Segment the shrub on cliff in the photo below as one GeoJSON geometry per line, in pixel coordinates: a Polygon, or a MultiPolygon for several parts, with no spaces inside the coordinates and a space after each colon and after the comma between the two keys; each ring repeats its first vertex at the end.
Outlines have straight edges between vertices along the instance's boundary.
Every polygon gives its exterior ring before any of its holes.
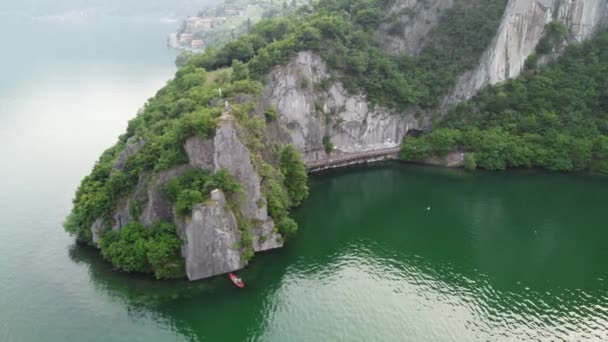
{"type": "Polygon", "coordinates": [[[298,226],[297,224],[292,218],[288,217],[284,217],[281,221],[277,222],[277,227],[278,231],[282,234],[284,238],[288,238],[294,235],[298,230],[298,226]]]}
{"type": "Polygon", "coordinates": [[[182,176],[171,179],[164,187],[164,191],[170,202],[174,204],[177,212],[181,215],[186,215],[190,214],[194,205],[201,203],[208,199],[211,191],[215,189],[221,189],[225,194],[230,194],[242,192],[241,186],[231,174],[225,170],[220,170],[213,174],[203,170],[192,169],[185,172],[182,176]]]}
{"type": "Polygon", "coordinates": [[[175,235],[175,226],[165,223],[159,223],[150,228],[145,227],[138,223],[132,223],[125,226],[118,232],[108,231],[102,235],[99,244],[103,257],[110,262],[115,268],[127,272],[152,273],[159,279],[184,277],[184,266],[180,250],[182,241],[175,235]]]}
{"type": "Polygon", "coordinates": [[[124,147],[124,145],[120,143],[115,146],[105,151],[95,165],[90,175],[86,176],[77,190],[73,202],[73,207],[72,211],[64,223],[64,229],[75,237],[80,243],[92,243],[92,236],[90,228],[95,220],[105,215],[111,209],[113,202],[112,195],[109,188],[105,185],[110,177],[111,171],[114,164],[114,160],[124,147]]]}
{"type": "Polygon", "coordinates": [[[207,197],[202,194],[199,190],[191,189],[183,189],[179,194],[175,203],[175,208],[178,214],[183,215],[187,215],[191,213],[194,206],[203,202],[203,199],[207,197]]]}
{"type": "Polygon", "coordinates": [[[328,136],[324,136],[322,140],[323,145],[326,153],[329,154],[334,150],[334,146],[332,142],[331,143],[331,138],[328,136]]]}
{"type": "Polygon", "coordinates": [[[245,80],[249,78],[249,70],[247,65],[238,60],[233,60],[232,65],[232,72],[231,79],[234,83],[234,81],[245,80]]]}
{"type": "Polygon", "coordinates": [[[418,138],[411,136],[406,136],[403,141],[401,146],[400,157],[405,160],[410,161],[422,161],[426,159],[431,156],[432,151],[429,143],[423,138],[418,138]]]}
{"type": "Polygon", "coordinates": [[[280,157],[280,169],[284,177],[284,183],[292,206],[298,206],[304,199],[308,197],[307,174],[306,166],[302,160],[301,155],[293,145],[288,145],[283,148],[280,157]]]}
{"type": "Polygon", "coordinates": [[[475,155],[472,153],[467,153],[464,159],[464,165],[465,169],[469,171],[473,171],[476,170],[477,166],[477,161],[476,163],[475,155]]]}

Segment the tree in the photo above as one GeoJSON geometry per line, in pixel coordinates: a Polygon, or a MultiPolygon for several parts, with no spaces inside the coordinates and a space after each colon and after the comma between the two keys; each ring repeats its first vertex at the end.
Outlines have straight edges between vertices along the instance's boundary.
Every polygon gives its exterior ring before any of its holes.
{"type": "Polygon", "coordinates": [[[203,199],[203,195],[200,191],[191,189],[184,190],[178,195],[177,200],[175,207],[177,212],[181,215],[187,215],[191,213],[193,208],[196,204],[202,203],[203,199]]]}
{"type": "Polygon", "coordinates": [[[176,57],[175,64],[178,68],[181,68],[187,65],[188,60],[192,57],[193,53],[189,51],[181,51],[179,55],[176,57]]]}
{"type": "Polygon", "coordinates": [[[111,262],[116,267],[127,272],[149,272],[151,268],[146,255],[147,251],[146,241],[149,237],[148,231],[138,223],[125,225],[119,232],[109,231],[102,236],[99,243],[104,258],[111,262]]]}
{"type": "Polygon", "coordinates": [[[231,79],[234,83],[234,81],[245,80],[249,78],[249,71],[248,66],[240,61],[235,59],[232,63],[232,72],[231,79]]]}
{"type": "Polygon", "coordinates": [[[297,206],[308,196],[307,175],[306,167],[302,159],[300,154],[293,145],[288,145],[283,148],[280,157],[280,169],[284,177],[284,183],[292,206],[297,206]]]}
{"type": "Polygon", "coordinates": [[[278,230],[285,238],[288,238],[296,233],[298,229],[298,225],[297,224],[292,218],[288,217],[285,217],[277,224],[278,230]]]}
{"type": "Polygon", "coordinates": [[[469,153],[465,155],[464,161],[464,165],[465,169],[469,171],[473,171],[477,168],[477,164],[476,162],[474,153],[469,153]]]}
{"type": "Polygon", "coordinates": [[[426,159],[431,156],[431,148],[429,144],[422,138],[418,138],[411,136],[406,136],[403,141],[401,148],[400,155],[402,159],[409,161],[422,161],[426,159]]]}

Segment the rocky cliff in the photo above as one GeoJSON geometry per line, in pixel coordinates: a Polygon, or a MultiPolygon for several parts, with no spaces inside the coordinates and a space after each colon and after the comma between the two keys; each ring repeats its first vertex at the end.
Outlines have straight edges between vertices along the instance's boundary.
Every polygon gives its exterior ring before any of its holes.
{"type": "Polygon", "coordinates": [[[580,42],[589,38],[600,28],[605,26],[608,21],[608,1],[604,0],[510,0],[508,4],[499,29],[491,44],[483,55],[477,67],[459,78],[453,92],[444,100],[444,104],[451,104],[472,97],[483,87],[501,82],[516,77],[522,72],[526,60],[535,50],[544,33],[547,23],[558,22],[563,24],[569,29],[566,44],[580,42]]]}
{"type": "MultiPolygon", "coordinates": [[[[185,261],[186,273],[191,281],[238,270],[246,266],[247,262],[242,256],[241,234],[236,217],[242,217],[252,223],[251,231],[253,251],[257,252],[282,247],[283,241],[268,213],[266,199],[261,190],[261,180],[253,165],[251,153],[239,136],[239,128],[229,115],[224,115],[213,137],[208,139],[192,137],[185,141],[184,148],[188,156],[189,163],[177,166],[162,172],[151,174],[142,174],[136,187],[132,194],[121,200],[112,212],[109,227],[116,232],[131,222],[139,222],[148,227],[159,221],[174,222],[183,241],[182,252],[185,261]],[[243,194],[235,195],[233,199],[235,206],[230,206],[226,197],[220,190],[214,190],[209,200],[194,207],[191,214],[186,217],[178,215],[163,190],[164,186],[168,181],[185,173],[189,169],[199,169],[211,172],[226,170],[233,175],[243,189],[243,194]]],[[[114,173],[124,167],[125,161],[145,145],[142,139],[131,139],[122,153],[117,158],[113,169],[114,173]]],[[[98,243],[100,235],[108,225],[100,217],[91,228],[94,243],[98,243]]]]}
{"type": "Polygon", "coordinates": [[[261,178],[254,167],[251,153],[239,136],[239,130],[237,124],[229,117],[223,117],[224,121],[216,131],[214,138],[205,140],[195,137],[188,139],[184,147],[190,161],[190,166],[214,172],[221,170],[226,170],[233,175],[243,188],[244,195],[237,198],[239,209],[242,215],[253,222],[253,247],[256,252],[282,247],[283,243],[280,235],[274,231],[274,223],[268,215],[267,202],[261,190],[261,178]]]}
{"type": "Polygon", "coordinates": [[[350,95],[341,82],[334,79],[329,71],[325,62],[317,55],[309,51],[300,52],[287,64],[275,68],[268,76],[263,96],[270,106],[275,107],[279,114],[279,123],[286,134],[279,135],[279,139],[286,143],[292,143],[299,149],[307,163],[323,162],[344,154],[353,154],[398,146],[408,130],[417,128],[426,122],[417,119],[416,110],[399,113],[383,107],[369,104],[364,94],[350,95]],[[328,137],[336,149],[330,154],[326,153],[323,138],[328,137]]]}
{"type": "Polygon", "coordinates": [[[444,12],[454,5],[454,0],[428,1],[408,0],[403,0],[399,1],[394,1],[388,7],[385,13],[385,17],[376,34],[376,38],[383,48],[385,52],[392,55],[396,55],[405,53],[412,54],[418,54],[424,46],[424,42],[426,37],[430,31],[439,21],[444,12]]]}
{"type": "Polygon", "coordinates": [[[177,227],[184,242],[182,253],[185,259],[186,273],[190,280],[196,280],[235,271],[245,266],[246,262],[242,257],[241,251],[234,246],[240,246],[241,238],[237,221],[227,204],[225,196],[220,190],[213,190],[210,200],[193,208],[191,216],[183,218],[176,216],[177,227]]]}
{"type": "MultiPolygon", "coordinates": [[[[544,33],[548,23],[555,21],[563,24],[569,29],[566,44],[580,42],[589,38],[608,22],[608,0],[509,0],[497,33],[475,68],[460,76],[452,92],[443,99],[441,108],[423,111],[414,107],[399,113],[384,107],[370,104],[365,95],[349,93],[328,68],[325,62],[317,55],[309,51],[300,52],[289,63],[274,68],[266,80],[264,99],[278,110],[280,124],[283,128],[279,137],[283,142],[296,144],[309,164],[321,169],[318,165],[324,162],[332,163],[334,159],[397,146],[410,129],[429,129],[432,112],[445,112],[449,106],[473,96],[483,87],[517,77],[522,71],[526,60],[535,50],[544,33]],[[323,142],[324,137],[336,148],[331,154],[327,154],[323,142]]],[[[388,54],[417,54],[423,48],[426,36],[441,19],[441,15],[454,5],[454,1],[437,0],[425,1],[404,0],[393,2],[386,10],[384,23],[374,36],[388,54]]]]}

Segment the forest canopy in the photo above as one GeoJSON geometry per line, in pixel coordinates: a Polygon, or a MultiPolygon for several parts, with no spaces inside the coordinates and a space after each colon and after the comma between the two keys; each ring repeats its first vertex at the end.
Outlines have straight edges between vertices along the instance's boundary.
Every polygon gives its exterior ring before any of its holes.
{"type": "Polygon", "coordinates": [[[384,17],[389,0],[320,0],[311,7],[305,6],[289,16],[265,20],[256,25],[250,33],[230,42],[217,50],[209,50],[205,54],[193,55],[185,64],[212,70],[230,66],[235,60],[248,64],[249,73],[252,79],[261,80],[273,66],[285,63],[298,51],[311,50],[321,55],[350,92],[365,92],[370,102],[395,107],[400,109],[411,106],[434,107],[438,101],[453,85],[457,76],[464,71],[473,67],[495,34],[506,6],[507,0],[492,0],[476,1],[458,0],[442,17],[438,25],[429,35],[423,51],[417,56],[408,55],[392,56],[385,54],[373,37],[382,22],[396,19],[384,17]]]}
{"type": "Polygon", "coordinates": [[[567,48],[557,62],[544,67],[534,66],[518,78],[483,90],[474,98],[457,106],[447,116],[433,131],[418,138],[405,137],[401,156],[407,160],[423,160],[431,155],[442,155],[453,150],[470,151],[478,167],[491,170],[500,170],[510,167],[540,167],[561,171],[574,171],[587,170],[608,173],[608,31],[587,42],[567,48]]]}

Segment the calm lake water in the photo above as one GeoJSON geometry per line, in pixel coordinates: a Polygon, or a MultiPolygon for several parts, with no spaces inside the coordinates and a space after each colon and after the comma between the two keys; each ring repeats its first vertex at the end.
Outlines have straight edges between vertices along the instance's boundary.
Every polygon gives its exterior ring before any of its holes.
{"type": "Polygon", "coordinates": [[[433,341],[608,341],[608,238],[606,200],[608,179],[527,171],[470,174],[459,171],[393,164],[329,172],[311,177],[311,198],[295,213],[301,232],[285,249],[256,256],[251,266],[240,273],[247,283],[245,290],[235,289],[224,276],[201,282],[158,282],[113,272],[93,249],[76,246],[60,226],[70,207],[74,189],[102,151],[113,143],[145,100],[154,94],[174,72],[174,53],[166,50],[163,38],[173,27],[153,21],[106,18],[95,22],[24,21],[0,17],[5,32],[9,32],[0,60],[0,190],[0,341],[433,341]]]}

